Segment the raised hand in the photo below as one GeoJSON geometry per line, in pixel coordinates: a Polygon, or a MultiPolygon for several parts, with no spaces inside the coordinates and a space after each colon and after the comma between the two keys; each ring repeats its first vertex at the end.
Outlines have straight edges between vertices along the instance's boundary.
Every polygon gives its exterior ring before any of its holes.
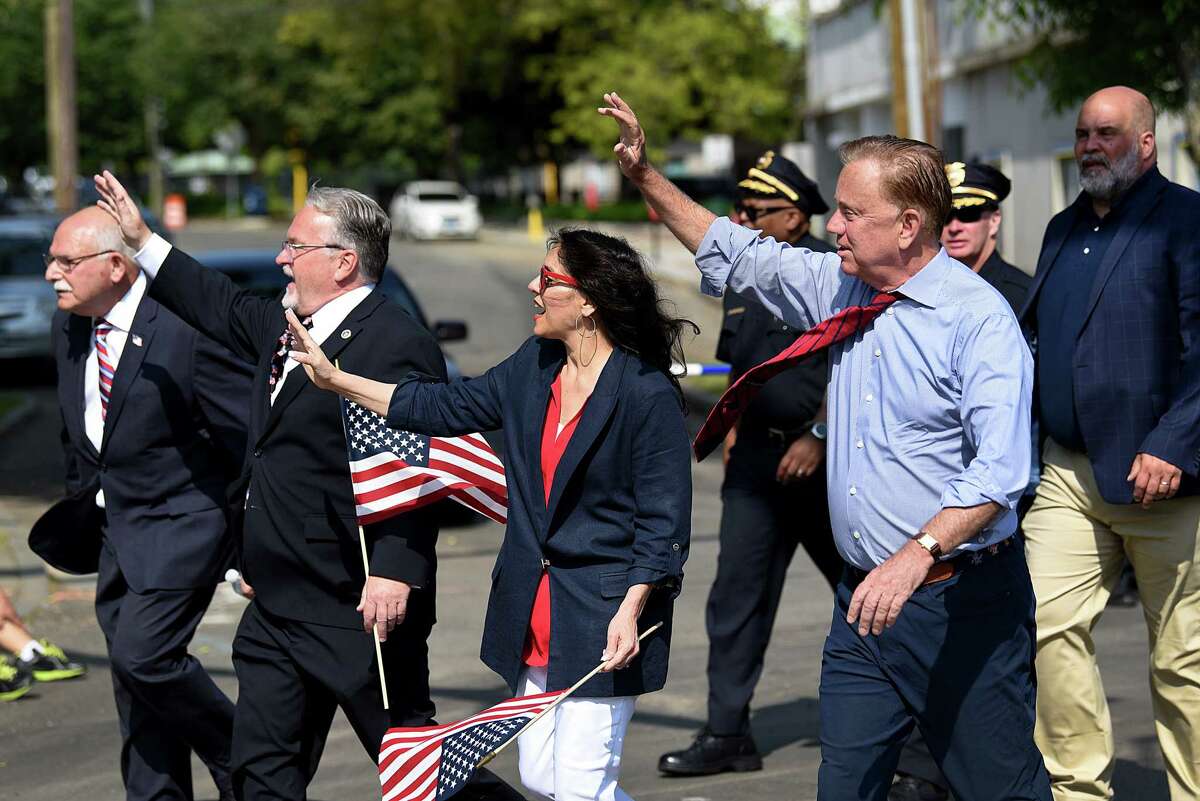
{"type": "Polygon", "coordinates": [[[300,321],[293,310],[289,309],[284,312],[293,337],[293,344],[290,353],[291,358],[301,365],[311,381],[320,389],[333,389],[332,380],[338,369],[328,359],[319,345],[300,321]]]}
{"type": "Polygon", "coordinates": [[[597,110],[600,114],[614,119],[619,124],[620,141],[613,147],[622,173],[632,180],[636,180],[646,169],[648,165],[645,149],[645,136],[636,115],[626,102],[613,91],[602,96],[606,105],[597,110]]]}
{"type": "Polygon", "coordinates": [[[102,175],[93,175],[95,186],[100,196],[97,205],[109,214],[117,222],[126,245],[136,250],[142,249],[150,238],[152,233],[145,223],[138,207],[118,180],[106,169],[102,175]]]}

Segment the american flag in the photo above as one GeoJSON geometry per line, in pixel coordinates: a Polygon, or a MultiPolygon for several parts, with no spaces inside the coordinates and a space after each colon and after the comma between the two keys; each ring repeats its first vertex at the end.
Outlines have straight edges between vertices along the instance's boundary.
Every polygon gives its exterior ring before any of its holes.
{"type": "Polygon", "coordinates": [[[455,437],[434,437],[388,428],[384,417],[343,398],[342,407],[357,516],[361,524],[369,524],[449,497],[500,523],[507,521],[507,492],[503,464],[480,434],[455,437]]]}
{"type": "Polygon", "coordinates": [[[433,801],[449,798],[465,786],[483,759],[514,738],[529,721],[570,690],[552,692],[510,699],[455,723],[424,727],[389,729],[383,738],[379,759],[379,773],[382,790],[382,801],[433,801]]]}

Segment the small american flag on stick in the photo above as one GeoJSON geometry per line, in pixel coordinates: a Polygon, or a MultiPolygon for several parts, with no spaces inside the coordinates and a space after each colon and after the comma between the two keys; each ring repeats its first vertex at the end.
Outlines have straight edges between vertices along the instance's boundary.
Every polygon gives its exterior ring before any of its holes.
{"type": "Polygon", "coordinates": [[[534,719],[570,691],[552,692],[510,699],[460,721],[437,726],[389,729],[382,741],[379,759],[379,773],[382,790],[382,801],[431,801],[448,798],[463,788],[483,761],[514,738],[534,719]]]}
{"type": "Polygon", "coordinates": [[[500,523],[507,521],[507,492],[503,464],[480,434],[452,437],[433,437],[389,428],[382,416],[343,398],[342,409],[357,516],[361,524],[369,524],[449,497],[500,523]]]}

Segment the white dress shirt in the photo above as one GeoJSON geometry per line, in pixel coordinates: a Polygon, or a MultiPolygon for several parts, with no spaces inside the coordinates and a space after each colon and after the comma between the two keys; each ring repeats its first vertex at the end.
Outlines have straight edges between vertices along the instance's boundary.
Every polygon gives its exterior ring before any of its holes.
{"type": "MultiPolygon", "coordinates": [[[[316,342],[323,343],[358,305],[369,296],[376,284],[370,283],[356,288],[331,300],[312,314],[311,335],[316,342]]],[[[134,257],[148,280],[153,280],[172,248],[171,244],[156,234],[152,234],[151,238],[134,257]]],[[[283,374],[272,390],[270,398],[272,404],[291,371],[299,364],[289,356],[285,362],[283,374]]],[[[284,334],[282,328],[278,334],[284,334]]]]}
{"type": "MultiPolygon", "coordinates": [[[[84,373],[84,426],[86,435],[98,452],[102,447],[105,421],[103,417],[99,384],[99,370],[94,329],[96,324],[102,319],[112,327],[105,340],[111,364],[115,375],[128,340],[136,312],[145,293],[148,282],[144,274],[140,274],[125,294],[103,317],[94,319],[84,373]]],[[[99,507],[104,508],[103,489],[97,491],[96,502],[99,507]]],[[[140,338],[134,338],[134,345],[140,348],[140,338]]]]}

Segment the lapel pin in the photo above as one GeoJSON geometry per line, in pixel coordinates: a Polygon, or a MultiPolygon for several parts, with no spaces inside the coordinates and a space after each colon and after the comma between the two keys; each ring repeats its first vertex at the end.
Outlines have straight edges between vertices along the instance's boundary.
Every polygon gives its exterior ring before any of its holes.
{"type": "Polygon", "coordinates": [[[132,343],[137,347],[143,347],[143,340],[140,336],[136,334],[132,334],[131,337],[132,343]]]}
{"type": "Polygon", "coordinates": [[[352,335],[350,329],[343,329],[340,333],[341,339],[349,339],[352,335]]]}

